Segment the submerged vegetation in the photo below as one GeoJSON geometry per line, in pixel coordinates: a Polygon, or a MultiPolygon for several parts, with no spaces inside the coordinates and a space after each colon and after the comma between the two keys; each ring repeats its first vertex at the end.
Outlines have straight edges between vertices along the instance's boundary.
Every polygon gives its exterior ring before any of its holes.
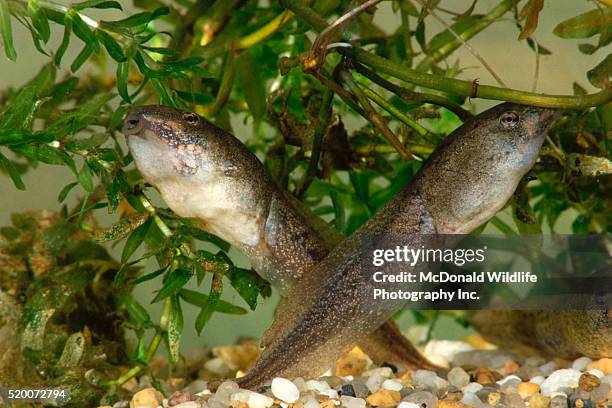
{"type": "MultiPolygon", "coordinates": [[[[17,64],[25,64],[13,44],[13,25],[21,24],[30,31],[34,47],[50,60],[26,85],[0,90],[0,170],[12,179],[16,189],[27,190],[21,175],[48,165],[66,166],[74,176],[58,189],[58,209],[13,215],[13,225],[0,228],[0,382],[7,385],[70,387],[72,394],[63,404],[77,406],[117,400],[121,384],[146,371],[148,364],[164,343],[171,363],[178,363],[181,335],[186,325],[204,333],[212,313],[243,314],[256,307],[260,296],[269,296],[271,287],[253,272],[233,265],[225,242],[198,229],[197,225],[151,203],[151,190],[136,171],[120,132],[126,111],[133,105],[156,103],[192,110],[231,131],[233,118],[243,119],[253,130],[243,141],[262,158],[274,179],[346,235],[351,234],[407,182],[434,148],[452,129],[471,116],[469,100],[480,98],[558,108],[562,109],[538,163],[519,188],[511,203],[515,226],[496,217],[490,222],[503,233],[540,233],[543,226],[554,232],[560,214],[571,208],[573,233],[610,232],[610,133],[612,126],[611,55],[574,82],[574,95],[554,96],[509,89],[481,55],[471,50],[498,82],[495,86],[457,79],[463,68],[452,53],[502,19],[512,19],[515,28],[507,26],[508,41],[519,41],[532,50],[535,59],[551,53],[534,35],[544,0],[500,0],[485,14],[475,14],[476,0],[464,10],[449,11],[433,0],[398,0],[390,2],[402,24],[389,34],[372,21],[378,1],[282,0],[278,3],[253,0],[134,0],[134,9],[122,18],[96,19],[92,15],[117,15],[127,5],[111,0],[90,0],[66,6],[50,0],[0,0],[0,29],[5,57],[17,64]],[[155,323],[131,294],[136,285],[157,278],[162,282],[151,302],[164,304],[161,320],[155,323]],[[232,285],[245,303],[237,306],[220,299],[225,285],[232,285]],[[182,308],[187,303],[201,308],[195,322],[184,322],[182,308]],[[96,220],[96,211],[112,213],[116,223],[104,229],[96,220]],[[426,26],[434,21],[451,21],[439,32],[427,39],[426,26]],[[68,46],[76,43],[82,49],[72,61],[65,57],[68,46]],[[208,290],[204,293],[183,288],[192,278],[208,290]],[[147,258],[156,258],[158,270],[144,270],[139,266],[147,258]],[[578,83],[586,79],[601,91],[589,95],[578,83]],[[120,259],[112,259],[105,242],[121,247],[120,259]],[[349,133],[344,124],[348,120],[358,121],[360,128],[349,133]],[[58,48],[48,46],[55,34],[62,38],[58,48]]],[[[580,52],[592,54],[612,41],[612,7],[604,1],[592,1],[592,10],[560,23],[553,32],[561,38],[581,39],[580,52]]],[[[432,317],[420,312],[418,320],[432,317]]]]}

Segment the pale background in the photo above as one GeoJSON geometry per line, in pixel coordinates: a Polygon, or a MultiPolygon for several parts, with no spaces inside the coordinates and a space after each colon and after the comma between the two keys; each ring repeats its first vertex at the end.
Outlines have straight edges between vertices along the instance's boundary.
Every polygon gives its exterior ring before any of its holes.
{"type": "MultiPolygon", "coordinates": [[[[584,0],[556,0],[545,2],[536,34],[538,41],[552,51],[553,55],[541,57],[538,92],[565,94],[572,94],[572,82],[577,82],[590,92],[595,90],[587,81],[585,73],[604,58],[606,51],[602,50],[588,57],[578,51],[577,45],[584,41],[564,40],[552,35],[552,29],[561,21],[594,8],[593,2],[584,0]]],[[[535,61],[533,52],[524,44],[516,41],[517,31],[510,19],[493,25],[482,34],[471,40],[470,44],[487,60],[510,87],[523,90],[531,90],[535,61]]],[[[43,164],[23,177],[27,191],[17,191],[7,177],[0,175],[0,225],[8,224],[11,213],[28,209],[58,209],[57,195],[62,186],[73,180],[73,175],[63,168],[43,164]]],[[[185,307],[185,320],[184,347],[188,348],[203,342],[212,345],[232,342],[239,336],[259,336],[268,325],[279,297],[274,296],[261,304],[256,311],[244,316],[215,315],[204,331],[201,338],[197,337],[193,324],[197,310],[189,306],[185,307]]],[[[30,35],[13,19],[15,42],[18,58],[16,62],[7,61],[2,50],[0,58],[0,90],[10,86],[19,86],[36,74],[48,58],[38,53],[33,46],[30,35]]],[[[462,67],[467,68],[460,77],[467,79],[479,78],[481,84],[495,84],[493,79],[467,50],[461,49],[450,58],[449,63],[459,59],[462,67]]],[[[393,29],[400,23],[399,15],[394,15],[388,2],[382,2],[374,20],[382,27],[393,29]]],[[[464,336],[466,332],[448,320],[441,322],[434,333],[436,337],[456,338],[464,336]]],[[[155,281],[138,288],[138,298],[146,305],[152,297],[153,290],[159,289],[159,282],[155,281]]],[[[78,40],[73,39],[63,64],[65,68],[81,49],[82,43],[78,40]]],[[[468,8],[472,1],[446,1],[441,2],[443,7],[461,12],[468,8]]],[[[235,120],[234,129],[239,137],[247,138],[251,129],[244,127],[241,120],[235,120]]],[[[478,2],[477,12],[483,13],[495,6],[499,1],[482,0],[478,2]]],[[[61,38],[61,32],[55,29],[48,49],[56,50],[61,38]]],[[[427,38],[440,29],[440,25],[429,17],[427,38]]],[[[94,18],[103,16],[109,19],[109,13],[95,10],[85,13],[94,18]]],[[[238,304],[244,305],[235,293],[228,293],[225,298],[238,304]]],[[[486,101],[476,101],[476,107],[480,110],[493,104],[486,101]]],[[[401,318],[402,327],[406,330],[410,323],[410,317],[401,318]]],[[[159,313],[159,306],[155,305],[151,309],[154,320],[159,313]]],[[[109,10],[111,17],[121,17],[121,12],[109,10]]],[[[151,271],[156,266],[148,264],[144,267],[151,271]]],[[[131,7],[127,2],[122,2],[126,11],[131,7]]],[[[111,222],[112,218],[101,221],[111,222]]],[[[447,14],[439,13],[446,18],[447,14]]]]}

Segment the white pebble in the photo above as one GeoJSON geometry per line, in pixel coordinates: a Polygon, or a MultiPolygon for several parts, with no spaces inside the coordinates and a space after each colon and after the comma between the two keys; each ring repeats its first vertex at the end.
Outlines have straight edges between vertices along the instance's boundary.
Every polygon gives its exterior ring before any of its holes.
{"type": "Polygon", "coordinates": [[[545,377],[541,376],[535,376],[530,379],[529,382],[532,383],[540,385],[545,381],[545,377]]]}
{"type": "Polygon", "coordinates": [[[470,392],[475,394],[483,388],[483,385],[480,384],[476,382],[471,382],[473,383],[470,383],[464,387],[463,388],[463,392],[470,392]]]}
{"type": "Polygon", "coordinates": [[[383,376],[378,373],[375,374],[370,376],[369,376],[365,384],[368,389],[369,389],[371,393],[374,393],[378,391],[382,385],[385,380],[383,376]]]}
{"type": "Polygon", "coordinates": [[[366,402],[364,399],[352,397],[350,396],[342,396],[341,399],[342,406],[348,408],[365,408],[366,406],[366,402]]]}
{"type": "Polygon", "coordinates": [[[579,379],[582,374],[580,371],[572,369],[561,369],[553,372],[541,385],[541,391],[542,395],[546,396],[550,396],[554,392],[566,387],[574,388],[578,387],[578,383],[579,379]]]}
{"type": "Polygon", "coordinates": [[[197,402],[193,401],[187,401],[174,406],[173,408],[201,408],[201,404],[197,402]]]}
{"type": "Polygon", "coordinates": [[[231,372],[231,368],[226,364],[224,360],[219,357],[207,361],[204,366],[207,370],[219,375],[225,377],[231,372]]]}
{"type": "Polygon", "coordinates": [[[509,381],[513,380],[517,380],[518,382],[522,382],[522,379],[519,377],[515,375],[510,375],[506,377],[496,382],[498,383],[496,384],[503,385],[509,381]]]}
{"type": "Polygon", "coordinates": [[[428,357],[431,355],[434,355],[442,357],[447,361],[451,362],[456,355],[461,352],[475,350],[472,346],[466,343],[461,341],[443,340],[430,340],[425,347],[424,352],[425,356],[428,357]]]}
{"type": "Polygon", "coordinates": [[[252,391],[246,390],[241,390],[231,395],[231,401],[239,401],[248,404],[250,408],[268,408],[274,404],[274,400],[269,397],[252,391]]]}
{"type": "Polygon", "coordinates": [[[586,372],[589,373],[599,378],[600,379],[604,377],[604,373],[601,371],[597,369],[590,369],[586,372]]]}
{"type": "Polygon", "coordinates": [[[552,399],[556,397],[560,397],[567,398],[567,394],[563,392],[557,391],[553,392],[552,392],[549,397],[552,399]]]}
{"type": "Polygon", "coordinates": [[[338,397],[338,393],[336,390],[332,389],[328,389],[328,390],[323,391],[319,394],[325,396],[326,396],[331,399],[337,399],[338,397]]]}
{"type": "Polygon", "coordinates": [[[399,382],[395,380],[393,380],[387,379],[389,380],[385,380],[382,384],[382,388],[387,390],[394,391],[401,391],[403,387],[403,385],[399,382]]]}
{"type": "Polygon", "coordinates": [[[306,392],[308,389],[305,381],[302,377],[298,377],[293,380],[293,382],[301,393],[304,392],[306,392]]]}
{"type": "Polygon", "coordinates": [[[320,394],[322,392],[330,389],[331,388],[327,382],[323,381],[314,380],[310,380],[306,382],[306,386],[307,390],[311,390],[316,392],[320,394]]]}
{"type": "Polygon", "coordinates": [[[391,368],[389,367],[381,367],[373,369],[364,372],[361,376],[368,377],[378,375],[388,378],[390,378],[393,376],[393,372],[391,368]]]}
{"type": "Polygon", "coordinates": [[[299,389],[294,383],[289,380],[284,378],[277,377],[272,380],[271,389],[273,395],[277,398],[285,402],[289,403],[293,403],[299,399],[300,393],[299,389]]]}
{"type": "Polygon", "coordinates": [[[414,403],[402,401],[398,406],[397,404],[397,408],[421,408],[420,406],[414,403]]]}
{"type": "Polygon", "coordinates": [[[592,362],[592,359],[591,359],[587,357],[581,357],[573,361],[572,367],[573,369],[582,371],[588,364],[592,362]]]}
{"type": "Polygon", "coordinates": [[[311,394],[304,399],[303,404],[304,408],[320,408],[320,404],[311,394]]]}
{"type": "Polygon", "coordinates": [[[602,383],[612,383],[612,374],[609,374],[601,378],[600,379],[602,383]]]}

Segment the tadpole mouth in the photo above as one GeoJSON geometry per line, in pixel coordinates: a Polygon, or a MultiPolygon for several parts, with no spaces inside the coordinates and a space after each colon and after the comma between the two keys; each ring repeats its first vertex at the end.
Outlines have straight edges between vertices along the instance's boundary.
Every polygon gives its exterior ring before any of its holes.
{"type": "Polygon", "coordinates": [[[137,110],[133,110],[127,113],[124,123],[123,132],[127,136],[132,135],[136,135],[141,134],[144,127],[144,120],[141,114],[137,110]]]}

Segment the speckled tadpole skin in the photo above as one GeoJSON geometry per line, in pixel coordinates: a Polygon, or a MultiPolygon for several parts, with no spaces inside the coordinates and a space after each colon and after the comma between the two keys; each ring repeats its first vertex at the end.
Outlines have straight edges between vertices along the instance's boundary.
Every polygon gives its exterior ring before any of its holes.
{"type": "MultiPolygon", "coordinates": [[[[127,115],[124,131],[136,164],[147,181],[157,187],[168,205],[180,216],[197,218],[204,229],[219,236],[238,248],[248,256],[254,268],[283,294],[317,263],[341,240],[341,236],[308,210],[296,199],[276,187],[257,158],[235,137],[193,114],[162,106],[144,106],[133,110],[127,115]]],[[[378,363],[391,362],[419,368],[434,368],[399,331],[393,320],[389,320],[373,333],[357,343],[378,363]]]]}
{"type": "Polygon", "coordinates": [[[358,339],[371,332],[392,315],[392,310],[371,307],[371,288],[364,277],[362,258],[367,256],[361,249],[370,237],[382,234],[467,234],[493,216],[510,198],[520,180],[535,162],[553,113],[549,110],[504,103],[482,113],[464,124],[441,143],[409,184],[353,235],[342,242],[310,273],[303,277],[298,288],[292,289],[277,311],[277,318],[262,340],[265,347],[254,367],[242,378],[238,380],[241,387],[259,386],[277,375],[290,378],[318,375],[358,339]]]}

